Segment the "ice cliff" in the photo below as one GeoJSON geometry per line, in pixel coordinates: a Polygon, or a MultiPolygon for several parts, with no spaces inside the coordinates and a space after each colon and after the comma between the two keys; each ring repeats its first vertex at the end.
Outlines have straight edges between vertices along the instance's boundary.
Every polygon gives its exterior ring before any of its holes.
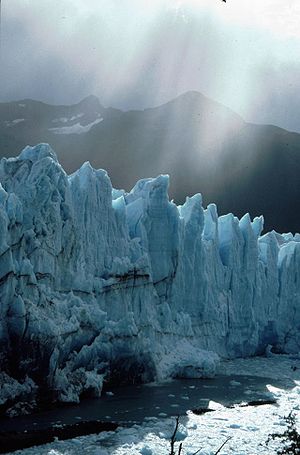
{"type": "Polygon", "coordinates": [[[203,210],[200,194],[187,199],[184,205],[178,207],[168,199],[168,176],[140,180],[130,193],[113,189],[106,171],[93,169],[87,162],[73,175],[66,175],[50,146],[42,144],[35,147],[28,147],[16,158],[2,159],[0,166],[0,293],[1,297],[0,316],[0,404],[24,392],[49,393],[56,399],[75,402],[84,393],[100,395],[104,381],[144,381],[174,376],[197,376],[213,374],[217,355],[229,357],[247,356],[263,352],[270,343],[282,351],[299,352],[300,342],[300,236],[272,232],[262,236],[263,218],[256,218],[252,222],[247,214],[240,220],[231,214],[219,217],[215,204],[203,210]]]}

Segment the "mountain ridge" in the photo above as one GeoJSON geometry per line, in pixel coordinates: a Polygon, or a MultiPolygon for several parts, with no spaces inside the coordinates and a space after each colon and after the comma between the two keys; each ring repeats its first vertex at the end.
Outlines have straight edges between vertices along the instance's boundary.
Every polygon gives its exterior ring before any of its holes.
{"type": "Polygon", "coordinates": [[[34,100],[23,100],[0,104],[0,156],[14,156],[27,145],[46,142],[56,150],[60,161],[68,173],[72,172],[88,159],[95,168],[106,168],[115,186],[129,191],[137,180],[165,173],[171,174],[170,196],[181,204],[186,196],[201,192],[206,204],[215,201],[218,205],[221,214],[231,212],[240,216],[249,211],[254,218],[264,212],[267,230],[290,231],[300,231],[300,218],[293,209],[300,197],[300,183],[295,171],[300,167],[300,134],[286,130],[275,125],[264,125],[245,122],[240,116],[230,109],[198,92],[189,91],[166,103],[142,110],[122,111],[118,109],[103,106],[98,98],[92,95],[73,105],[52,105],[34,100]]]}

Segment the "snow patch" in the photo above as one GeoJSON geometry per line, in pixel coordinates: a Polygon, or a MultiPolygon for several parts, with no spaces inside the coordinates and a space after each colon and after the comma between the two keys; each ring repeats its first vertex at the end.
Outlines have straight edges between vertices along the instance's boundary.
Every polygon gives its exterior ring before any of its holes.
{"type": "Polygon", "coordinates": [[[50,131],[55,134],[61,135],[76,134],[83,134],[88,132],[96,125],[102,122],[104,118],[99,118],[94,121],[84,126],[79,123],[73,124],[75,125],[61,127],[49,128],[49,132],[50,131]]]}
{"type": "Polygon", "coordinates": [[[67,117],[63,117],[57,118],[52,120],[52,123],[66,123],[71,122],[77,119],[84,117],[85,114],[84,113],[80,113],[76,115],[69,118],[67,117]]]}
{"type": "Polygon", "coordinates": [[[18,124],[23,122],[26,120],[23,118],[19,118],[14,120],[8,121],[6,121],[4,122],[7,127],[13,127],[18,124]]]}

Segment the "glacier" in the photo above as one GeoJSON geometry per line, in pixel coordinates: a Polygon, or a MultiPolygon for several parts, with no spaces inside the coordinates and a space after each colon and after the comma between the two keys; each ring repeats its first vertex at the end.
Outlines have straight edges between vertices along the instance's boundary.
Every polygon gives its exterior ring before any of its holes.
{"type": "Polygon", "coordinates": [[[176,206],[168,197],[168,175],[140,180],[130,192],[114,189],[105,170],[94,170],[88,162],[70,177],[66,174],[49,145],[41,144],[34,147],[26,147],[18,157],[0,160],[0,346],[0,404],[21,399],[26,391],[38,397],[47,394],[54,400],[77,403],[82,396],[100,396],[104,384],[144,382],[175,377],[213,376],[219,358],[245,357],[263,353],[270,344],[279,352],[298,353],[300,348],[300,235],[269,233],[262,235],[263,217],[251,220],[248,213],[240,220],[231,214],[219,217],[214,203],[203,209],[200,193],[188,198],[183,206],[176,206]]]}

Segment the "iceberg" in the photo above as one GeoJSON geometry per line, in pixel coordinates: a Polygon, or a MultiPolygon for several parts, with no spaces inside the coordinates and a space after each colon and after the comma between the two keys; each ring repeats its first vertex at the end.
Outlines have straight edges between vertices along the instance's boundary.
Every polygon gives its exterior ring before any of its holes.
{"type": "Polygon", "coordinates": [[[18,157],[0,160],[0,343],[1,347],[0,364],[2,382],[12,385],[10,395],[8,386],[0,385],[0,402],[12,400],[28,390],[50,395],[55,401],[78,402],[83,395],[100,396],[104,384],[161,380],[171,377],[200,377],[213,375],[220,357],[230,358],[243,357],[264,353],[270,344],[281,352],[298,353],[300,348],[300,235],[271,233],[262,235],[263,217],[252,219],[247,214],[240,220],[232,214],[219,217],[214,203],[203,209],[201,194],[188,198],[183,206],[176,206],[168,197],[169,176],[164,175],[139,181],[129,193],[113,189],[108,174],[103,170],[94,170],[88,162],[69,177],[60,165],[54,152],[46,143],[32,147],[26,147],[18,157]]]}

